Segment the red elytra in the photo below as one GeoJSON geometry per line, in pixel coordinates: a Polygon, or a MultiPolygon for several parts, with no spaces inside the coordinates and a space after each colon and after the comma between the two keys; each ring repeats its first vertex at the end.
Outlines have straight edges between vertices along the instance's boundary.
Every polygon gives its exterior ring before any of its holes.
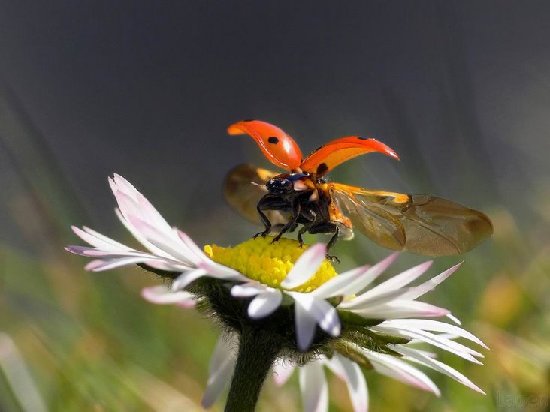
{"type": "Polygon", "coordinates": [[[242,121],[235,123],[228,127],[228,134],[235,135],[248,134],[254,139],[267,159],[272,163],[277,166],[290,171],[299,169],[302,159],[302,154],[299,147],[292,137],[276,126],[269,123],[257,120],[251,120],[247,121],[242,121]]]}
{"type": "Polygon", "coordinates": [[[319,177],[327,173],[340,164],[360,155],[372,152],[379,152],[398,160],[398,156],[394,150],[374,138],[364,138],[357,136],[348,136],[335,139],[318,148],[302,160],[302,153],[294,139],[281,129],[267,122],[256,120],[239,121],[229,127],[227,132],[231,135],[248,134],[254,139],[267,159],[275,165],[289,171],[302,171],[314,174],[319,177]]]}

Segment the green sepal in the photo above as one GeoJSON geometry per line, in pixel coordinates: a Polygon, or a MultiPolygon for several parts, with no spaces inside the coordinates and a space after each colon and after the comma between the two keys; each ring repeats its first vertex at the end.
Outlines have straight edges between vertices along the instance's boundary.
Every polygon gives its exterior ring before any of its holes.
{"type": "MultiPolygon", "coordinates": [[[[373,368],[373,366],[369,359],[359,351],[354,348],[350,343],[342,339],[334,340],[330,344],[331,349],[336,352],[356,363],[362,368],[368,370],[373,368]]],[[[327,357],[332,357],[332,353],[330,356],[327,357]]]]}
{"type": "Polygon", "coordinates": [[[363,327],[371,327],[380,324],[384,320],[374,319],[369,319],[359,315],[353,312],[345,310],[338,310],[338,315],[344,328],[357,329],[363,327]]]}

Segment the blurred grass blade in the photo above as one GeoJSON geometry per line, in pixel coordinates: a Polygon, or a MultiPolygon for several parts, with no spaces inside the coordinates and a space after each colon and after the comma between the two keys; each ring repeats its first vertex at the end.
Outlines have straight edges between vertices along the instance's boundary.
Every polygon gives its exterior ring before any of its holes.
{"type": "Polygon", "coordinates": [[[0,333],[0,366],[11,389],[13,394],[20,406],[24,411],[35,412],[46,412],[47,408],[20,353],[10,336],[4,333],[0,333]]]}

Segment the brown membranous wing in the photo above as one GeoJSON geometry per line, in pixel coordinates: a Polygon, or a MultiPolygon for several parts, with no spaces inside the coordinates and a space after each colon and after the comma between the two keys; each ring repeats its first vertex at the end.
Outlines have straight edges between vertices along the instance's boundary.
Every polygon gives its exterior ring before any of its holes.
{"type": "MultiPolygon", "coordinates": [[[[260,219],[256,208],[259,201],[267,192],[264,184],[271,178],[278,175],[279,173],[247,164],[241,164],[229,171],[223,183],[223,191],[226,199],[230,206],[245,218],[251,222],[260,225],[260,219]]],[[[263,211],[274,226],[283,225],[288,221],[288,215],[279,211],[269,211],[263,211]]]]}
{"type": "Polygon", "coordinates": [[[351,218],[355,228],[383,247],[396,250],[407,250],[411,252],[429,256],[455,255],[468,251],[492,234],[493,228],[489,218],[480,212],[445,199],[426,195],[410,195],[384,191],[369,190],[331,182],[329,187],[339,207],[351,218]]]}

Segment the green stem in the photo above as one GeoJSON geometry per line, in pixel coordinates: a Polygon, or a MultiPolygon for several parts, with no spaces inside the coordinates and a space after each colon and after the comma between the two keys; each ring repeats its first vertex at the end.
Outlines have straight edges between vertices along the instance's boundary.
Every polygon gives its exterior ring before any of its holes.
{"type": "Polygon", "coordinates": [[[280,351],[280,347],[271,340],[269,334],[257,329],[245,328],[242,332],[240,338],[238,356],[225,408],[225,412],[253,412],[255,408],[263,383],[272,365],[280,351]]]}

